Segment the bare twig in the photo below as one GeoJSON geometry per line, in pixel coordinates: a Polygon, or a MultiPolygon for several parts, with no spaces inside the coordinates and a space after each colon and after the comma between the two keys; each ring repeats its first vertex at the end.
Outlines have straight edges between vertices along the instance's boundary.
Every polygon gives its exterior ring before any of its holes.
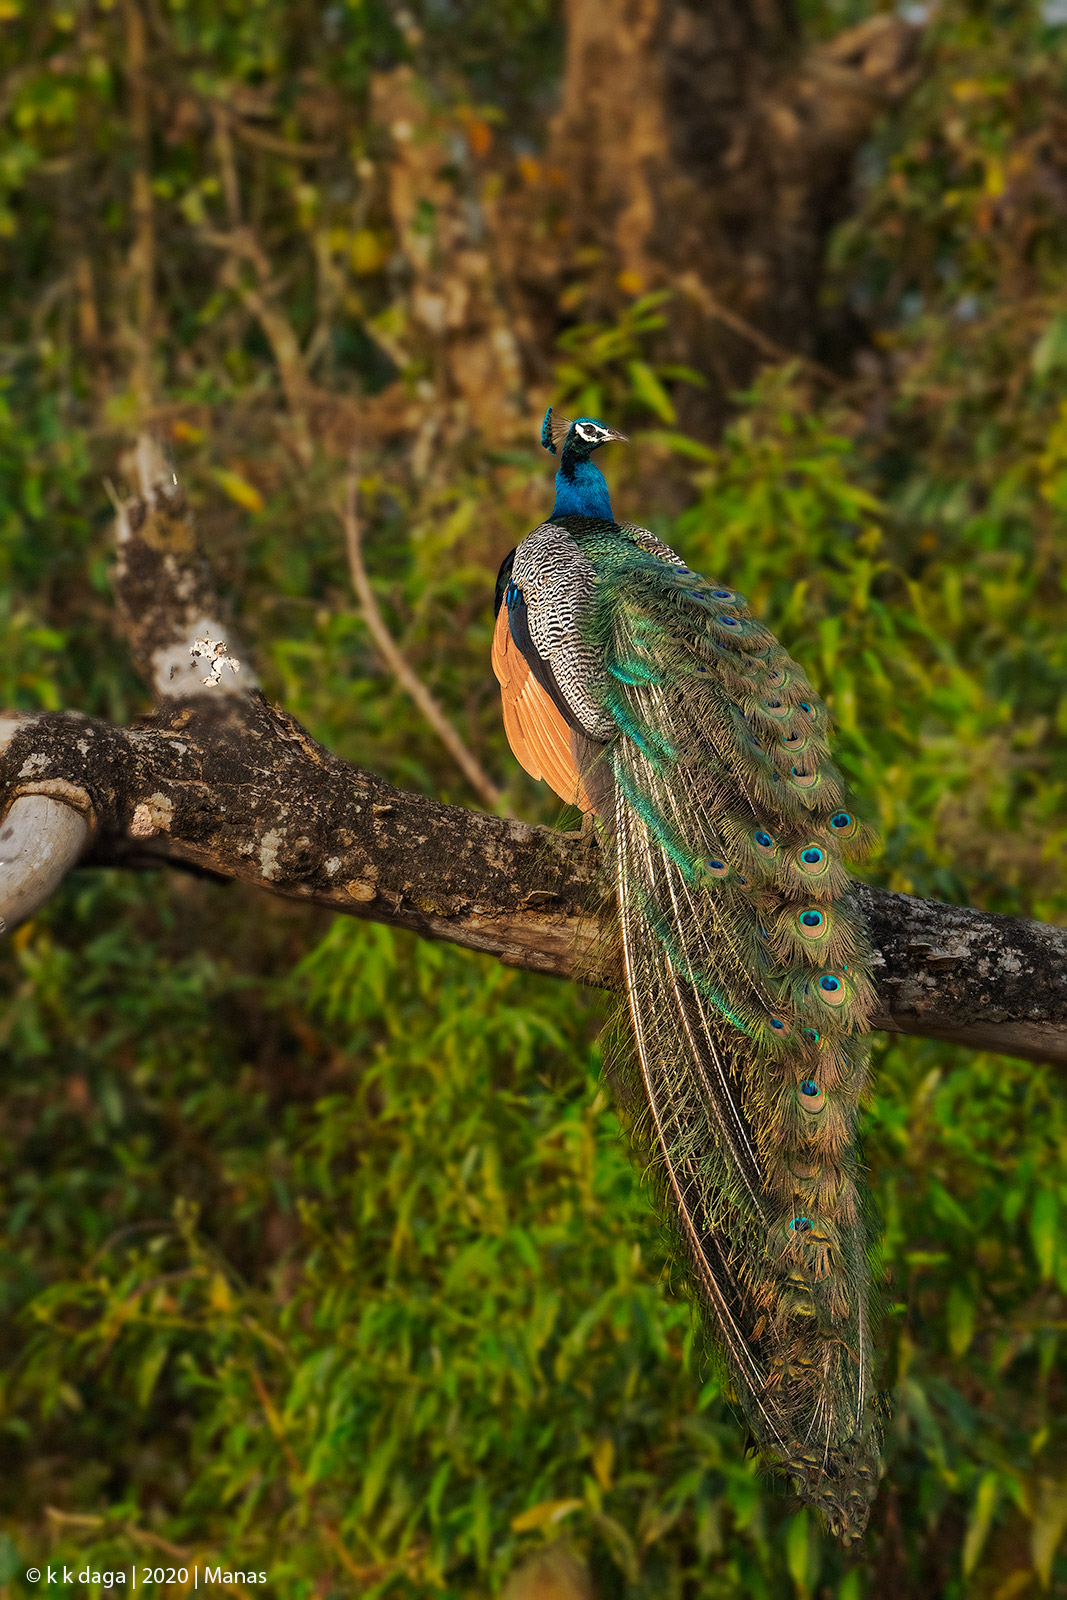
{"type": "Polygon", "coordinates": [[[234,133],[245,143],[285,158],[299,161],[318,160],[336,155],[338,150],[336,145],[300,142],[291,140],[251,126],[240,118],[232,117],[231,122],[234,133]]]}
{"type": "Polygon", "coordinates": [[[239,180],[228,121],[222,116],[217,116],[215,145],[220,167],[220,178],[231,228],[227,233],[203,227],[198,234],[201,241],[226,253],[222,282],[235,292],[259,323],[274,356],[292,424],[295,450],[303,465],[310,463],[313,451],[309,414],[309,400],[312,388],[307,361],[292,323],[275,302],[279,287],[273,276],[271,261],[252,226],[240,224],[240,197],[239,180]],[[240,270],[242,261],[251,265],[257,282],[250,284],[240,270]]]}
{"type": "Polygon", "coordinates": [[[231,124],[223,109],[217,102],[212,107],[215,132],[215,141],[223,193],[229,226],[234,229],[241,225],[240,189],[237,168],[230,131],[231,124]]]}
{"type": "Polygon", "coordinates": [[[129,123],[135,151],[131,196],[134,236],[129,256],[129,269],[134,292],[133,321],[131,330],[133,391],[142,419],[151,410],[153,394],[152,353],[156,251],[150,168],[150,129],[145,22],[137,0],[125,0],[127,71],[129,87],[129,123]]]}
{"type": "MultiPolygon", "coordinates": [[[[47,1505],[44,1509],[46,1517],[60,1535],[65,1527],[74,1530],[97,1531],[102,1529],[119,1531],[134,1543],[169,1556],[187,1566],[194,1566],[205,1559],[197,1552],[177,1545],[159,1535],[127,1522],[109,1522],[108,1518],[98,1515],[69,1513],[47,1505]]],[[[239,1584],[220,1579],[220,1587],[240,1600],[251,1600],[249,1592],[239,1584]]]]}
{"type": "MultiPolygon", "coordinates": [[[[251,125],[226,98],[221,98],[220,91],[213,94],[205,93],[198,95],[200,102],[209,112],[217,129],[220,121],[224,121],[228,130],[246,144],[295,161],[319,160],[337,155],[341,147],[335,143],[322,143],[293,140],[251,125]]],[[[278,113],[260,106],[253,114],[270,116],[278,113]]]]}
{"type": "Polygon", "coordinates": [[[677,281],[678,287],[685,295],[696,303],[705,316],[718,321],[749,343],[769,360],[780,363],[794,362],[829,387],[839,391],[847,386],[845,380],[813,359],[780,345],[739,314],[722,304],[695,272],[690,271],[682,274],[677,281]]]}
{"type": "Polygon", "coordinates": [[[347,477],[342,521],[345,533],[351,579],[364,619],[378,649],[390,670],[433,729],[471,785],[487,806],[494,810],[499,808],[502,795],[452,724],[440,704],[420,680],[392,637],[381,613],[368,576],[362,554],[362,533],[358,510],[358,477],[354,466],[347,477]]]}

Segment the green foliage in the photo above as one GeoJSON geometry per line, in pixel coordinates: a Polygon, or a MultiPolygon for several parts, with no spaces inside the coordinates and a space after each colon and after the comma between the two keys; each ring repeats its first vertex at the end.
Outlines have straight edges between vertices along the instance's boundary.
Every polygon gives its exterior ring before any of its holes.
{"type": "Polygon", "coordinates": [[[675,407],[665,383],[673,379],[702,385],[702,376],[691,369],[671,364],[652,364],[643,356],[646,337],[667,324],[662,308],[671,298],[670,291],[659,291],[633,300],[612,324],[581,323],[563,332],[558,343],[566,358],[556,365],[555,379],[559,406],[574,416],[616,414],[627,410],[648,411],[668,425],[676,421],[675,407]]]}
{"type": "MultiPolygon", "coordinates": [[[[30,1559],[128,1564],[173,1550],[270,1571],[274,1594],[494,1595],[521,1556],[564,1534],[591,1563],[598,1597],[997,1596],[1066,1591],[1067,1457],[1063,1395],[1067,1118],[1053,1070],[917,1041],[881,1041],[865,1134],[885,1275],[889,1475],[865,1552],[844,1555],[751,1467],[730,1408],[698,1369],[687,1308],[672,1292],[647,1194],[627,1161],[597,1068],[598,1007],[566,986],[200,881],[83,873],[3,950],[1,1125],[0,1586],[18,1594],[30,1559]]],[[[617,502],[744,593],[806,667],[836,714],[844,763],[884,841],[874,872],[890,886],[1064,920],[1067,661],[1063,616],[1067,452],[1062,103],[1067,42],[1033,7],[953,4],[932,21],[921,87],[868,151],[858,214],[839,231],[827,297],[873,330],[866,376],[842,399],[807,390],[796,371],[766,372],[720,447],[653,432],[612,462],[617,502]]],[[[257,282],[251,263],[228,275],[207,235],[231,227],[213,105],[229,96],[273,142],[238,148],[240,194],[270,252],[271,289],[303,341],[315,382],[338,401],[424,380],[423,354],[389,335],[398,271],[380,147],[365,110],[372,73],[404,59],[478,96],[509,129],[532,125],[554,63],[550,12],[534,4],[412,10],[268,0],[254,6],[170,2],[147,9],[158,61],[150,168],[161,263],[152,370],[210,549],[275,696],[343,755],[446,798],[470,798],[377,662],[348,594],[328,455],[298,460],[273,348],[242,295],[257,282]],[[285,149],[320,142],[335,153],[303,160],[285,149]]],[[[107,603],[107,497],[130,397],[130,169],[123,7],[0,5],[3,350],[0,437],[1,702],[130,716],[144,704],[107,603]]],[[[543,510],[548,485],[535,439],[507,457],[469,439],[446,444],[434,469],[368,443],[361,464],[368,560],[404,647],[527,816],[558,812],[507,760],[488,665],[491,578],[501,555],[543,510]]],[[[561,353],[561,403],[597,391],[619,416],[671,428],[669,372],[641,369],[647,320],[671,309],[639,304],[621,326],[574,329],[561,353]]],[[[830,32],[865,8],[826,3],[802,8],[812,29],[830,32]]]]}

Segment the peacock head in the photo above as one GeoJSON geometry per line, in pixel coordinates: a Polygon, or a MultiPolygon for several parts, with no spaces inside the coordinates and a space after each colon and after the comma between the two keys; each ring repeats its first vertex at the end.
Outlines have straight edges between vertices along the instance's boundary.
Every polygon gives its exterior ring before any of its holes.
{"type": "Polygon", "coordinates": [[[542,424],[541,443],[551,453],[560,455],[561,463],[585,461],[603,444],[614,441],[629,442],[627,436],[591,417],[582,417],[572,421],[556,414],[550,407],[542,424]]]}

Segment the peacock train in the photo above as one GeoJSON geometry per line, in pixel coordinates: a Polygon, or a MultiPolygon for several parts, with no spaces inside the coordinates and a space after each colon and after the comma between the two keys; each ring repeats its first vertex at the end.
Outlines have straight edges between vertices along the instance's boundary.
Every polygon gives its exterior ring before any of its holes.
{"type": "Polygon", "coordinates": [[[506,557],[498,579],[492,656],[510,748],[524,769],[594,818],[616,901],[624,984],[649,1135],[687,1271],[752,1441],[846,1542],[863,1532],[879,1478],[878,1407],[872,1377],[870,1270],[856,1131],[873,997],[867,936],[849,894],[845,863],[862,855],[871,843],[830,757],[828,713],[801,670],[731,586],[701,577],[651,531],[616,520],[594,452],[623,435],[589,416],[569,421],[548,411],[541,442],[558,459],[553,512],[506,557]]]}

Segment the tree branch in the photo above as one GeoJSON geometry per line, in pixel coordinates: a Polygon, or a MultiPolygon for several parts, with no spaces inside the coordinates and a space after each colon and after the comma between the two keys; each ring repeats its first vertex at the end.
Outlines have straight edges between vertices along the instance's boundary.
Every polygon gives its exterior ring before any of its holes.
{"type": "Polygon", "coordinates": [[[222,187],[231,215],[230,232],[220,232],[205,227],[198,230],[200,241],[226,253],[220,281],[240,298],[248,312],[257,319],[274,357],[292,425],[294,447],[301,462],[308,466],[314,454],[308,406],[314,389],[296,331],[286,313],[277,304],[278,286],[273,277],[271,263],[252,226],[233,222],[233,213],[239,214],[239,183],[226,123],[221,118],[217,126],[216,150],[219,155],[222,187]],[[242,262],[251,266],[257,283],[249,283],[242,272],[242,262]]]}
{"type": "MultiPolygon", "coordinates": [[[[195,703],[175,701],[139,727],[125,729],[70,713],[0,718],[0,792],[43,796],[90,813],[95,831],[84,860],[92,866],[186,865],[349,915],[361,916],[491,954],[508,964],[555,975],[613,984],[609,913],[597,914],[598,851],[593,840],[441,804],[343,763],[257,692],[244,696],[212,689],[195,703]]],[[[856,888],[877,951],[878,1026],[1067,1065],[1067,930],[860,886],[856,888]]],[[[17,920],[14,888],[0,875],[0,912],[10,924],[17,920]]]]}
{"type": "MultiPolygon", "coordinates": [[[[246,657],[222,623],[176,482],[159,452],[143,442],[138,454],[143,493],[120,508],[115,588],[135,656],[162,702],[153,716],[128,729],[70,712],[0,716],[0,914],[9,926],[33,912],[77,858],[89,866],[191,866],[300,901],[444,939],[526,969],[612,986],[615,980],[612,920],[602,897],[595,840],[450,806],[398,789],[332,755],[281,709],[268,705],[248,670],[205,684],[189,653],[196,638],[225,639],[234,654],[246,657]],[[32,817],[33,839],[15,848],[32,817]]],[[[857,885],[856,893],[871,930],[880,1000],[876,1026],[1067,1065],[1067,930],[857,885]]]]}

